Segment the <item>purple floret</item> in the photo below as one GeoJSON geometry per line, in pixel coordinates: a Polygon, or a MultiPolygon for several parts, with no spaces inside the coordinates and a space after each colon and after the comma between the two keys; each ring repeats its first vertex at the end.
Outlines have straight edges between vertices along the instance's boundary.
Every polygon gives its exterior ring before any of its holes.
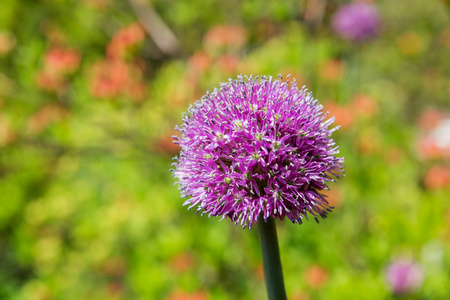
{"type": "Polygon", "coordinates": [[[306,89],[299,90],[295,82],[283,82],[281,76],[276,81],[269,77],[245,77],[239,76],[237,80],[230,80],[192,105],[183,116],[183,126],[175,128],[181,132],[181,137],[173,137],[181,148],[180,156],[175,159],[173,174],[177,180],[183,197],[191,197],[183,204],[192,207],[197,206],[197,212],[207,213],[211,216],[227,217],[244,227],[256,224],[261,217],[266,221],[269,216],[283,220],[287,216],[292,222],[301,224],[307,213],[325,218],[330,209],[327,201],[320,191],[328,188],[327,183],[343,175],[343,159],[333,156],[339,152],[330,136],[337,128],[329,129],[335,118],[327,119],[322,111],[323,106],[318,103],[306,89]]]}
{"type": "Polygon", "coordinates": [[[364,41],[374,36],[378,33],[380,20],[377,9],[373,4],[365,3],[353,3],[344,6],[337,11],[332,20],[333,30],[340,36],[345,39],[355,41],[364,41]]]}

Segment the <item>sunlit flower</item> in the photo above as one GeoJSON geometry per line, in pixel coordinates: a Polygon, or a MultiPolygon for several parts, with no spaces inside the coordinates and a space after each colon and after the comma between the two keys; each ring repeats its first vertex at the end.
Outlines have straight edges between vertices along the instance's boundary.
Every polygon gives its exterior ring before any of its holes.
{"type": "Polygon", "coordinates": [[[332,26],[334,31],[341,37],[348,40],[357,41],[364,41],[374,36],[378,33],[380,20],[377,9],[373,4],[365,3],[352,3],[342,7],[342,8],[337,11],[332,20],[332,26]]]}
{"type": "Polygon", "coordinates": [[[322,107],[306,89],[298,89],[295,80],[283,82],[281,77],[275,81],[270,77],[252,78],[239,76],[237,80],[230,80],[192,105],[187,114],[183,114],[183,126],[177,128],[181,133],[181,137],[174,137],[181,148],[181,152],[174,165],[173,173],[177,180],[183,197],[191,197],[184,203],[212,216],[228,217],[237,224],[250,228],[262,217],[266,222],[269,217],[281,219],[288,218],[295,223],[302,223],[308,212],[317,219],[317,215],[325,218],[330,209],[327,201],[320,191],[327,188],[327,182],[343,175],[343,158],[335,157],[338,152],[338,148],[330,137],[337,128],[329,129],[335,118],[327,119],[322,107]]]}
{"type": "Polygon", "coordinates": [[[410,293],[414,291],[421,286],[423,279],[423,272],[419,266],[415,262],[403,259],[399,259],[388,266],[386,270],[386,279],[393,294],[399,295],[400,294],[406,294],[410,293]]]}

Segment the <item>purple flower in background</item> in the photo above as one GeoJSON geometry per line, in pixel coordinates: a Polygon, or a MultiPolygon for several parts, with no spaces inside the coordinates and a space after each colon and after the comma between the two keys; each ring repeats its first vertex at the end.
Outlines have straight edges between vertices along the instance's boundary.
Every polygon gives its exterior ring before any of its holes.
{"type": "Polygon", "coordinates": [[[201,211],[212,216],[228,217],[237,224],[251,228],[262,216],[266,222],[269,217],[281,219],[288,217],[291,221],[301,223],[308,211],[317,221],[317,215],[325,218],[330,209],[326,200],[319,190],[328,189],[327,182],[343,175],[343,159],[333,156],[339,152],[330,136],[337,128],[329,129],[335,118],[327,119],[322,111],[322,107],[305,88],[298,90],[295,82],[283,82],[281,76],[276,81],[269,77],[245,77],[239,76],[237,80],[230,80],[192,105],[183,117],[183,126],[175,128],[181,132],[181,137],[173,137],[181,147],[180,157],[176,158],[173,173],[178,182],[183,197],[190,197],[183,205],[197,206],[197,212],[201,211]]]}
{"type": "Polygon", "coordinates": [[[374,5],[367,3],[353,3],[344,6],[337,11],[333,17],[332,22],[333,30],[340,36],[345,39],[355,41],[364,41],[376,35],[379,28],[379,17],[377,9],[374,5]]]}
{"type": "Polygon", "coordinates": [[[391,289],[394,294],[407,294],[412,292],[421,286],[423,279],[423,273],[421,269],[417,264],[412,261],[404,260],[405,259],[400,259],[388,265],[386,272],[386,278],[389,285],[391,289]]]}

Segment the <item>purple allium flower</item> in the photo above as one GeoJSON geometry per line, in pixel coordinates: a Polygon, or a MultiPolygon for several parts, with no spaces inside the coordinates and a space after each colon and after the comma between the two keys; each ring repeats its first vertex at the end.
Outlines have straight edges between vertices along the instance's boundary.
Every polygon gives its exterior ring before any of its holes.
{"type": "Polygon", "coordinates": [[[388,266],[386,270],[386,278],[392,292],[397,295],[402,294],[406,294],[410,293],[419,288],[422,283],[423,279],[423,273],[421,269],[417,264],[412,261],[407,260],[403,259],[399,259],[388,266]]]}
{"type": "Polygon", "coordinates": [[[293,222],[302,223],[308,212],[314,216],[317,222],[317,215],[325,218],[330,209],[326,200],[319,190],[328,189],[327,182],[343,175],[343,159],[333,156],[339,152],[330,136],[337,128],[329,129],[335,118],[325,120],[327,115],[322,112],[322,107],[305,88],[298,90],[295,82],[283,82],[281,76],[276,81],[269,77],[245,77],[239,76],[237,80],[230,80],[192,105],[183,117],[183,126],[175,128],[181,132],[181,137],[173,137],[181,147],[180,157],[176,158],[173,173],[177,180],[183,197],[191,196],[183,205],[197,206],[197,212],[207,213],[211,216],[227,217],[244,228],[248,225],[250,229],[262,216],[266,222],[269,216],[283,220],[286,216],[293,222]]]}
{"type": "Polygon", "coordinates": [[[353,3],[344,6],[337,11],[333,17],[332,22],[333,30],[340,36],[345,39],[355,41],[364,41],[376,35],[379,28],[379,17],[377,9],[374,5],[367,3],[353,3]]]}

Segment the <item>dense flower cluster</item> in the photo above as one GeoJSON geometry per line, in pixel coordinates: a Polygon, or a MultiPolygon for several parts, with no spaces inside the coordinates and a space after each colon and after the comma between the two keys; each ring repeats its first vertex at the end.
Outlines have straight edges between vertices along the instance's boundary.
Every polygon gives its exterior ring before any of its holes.
{"type": "Polygon", "coordinates": [[[174,165],[173,173],[177,180],[183,197],[191,197],[184,203],[212,216],[228,217],[237,224],[251,228],[262,216],[265,221],[270,217],[282,219],[288,217],[291,221],[301,223],[308,213],[325,218],[330,209],[328,203],[319,190],[328,189],[327,182],[343,175],[343,158],[335,157],[338,152],[338,148],[330,137],[337,128],[329,129],[335,118],[327,119],[322,107],[306,89],[298,89],[295,80],[283,82],[281,76],[276,81],[269,77],[256,78],[239,76],[237,80],[230,80],[192,105],[187,113],[183,115],[183,126],[177,128],[181,133],[180,137],[174,137],[181,148],[181,152],[174,165]]]}
{"type": "Polygon", "coordinates": [[[351,3],[340,8],[333,17],[332,22],[333,30],[340,36],[345,39],[355,41],[364,41],[374,36],[378,33],[380,21],[378,11],[375,5],[367,3],[351,3]]]}

